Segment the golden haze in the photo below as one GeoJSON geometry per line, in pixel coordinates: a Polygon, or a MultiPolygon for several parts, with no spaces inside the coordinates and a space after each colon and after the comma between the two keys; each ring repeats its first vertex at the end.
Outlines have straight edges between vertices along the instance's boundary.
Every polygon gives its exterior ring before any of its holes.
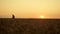
{"type": "Polygon", "coordinates": [[[41,16],[39,15],[43,15],[47,17],[45,18],[60,18],[60,0],[0,0],[0,18],[11,18],[11,15],[14,14],[15,14],[16,18],[37,18],[41,16]]]}

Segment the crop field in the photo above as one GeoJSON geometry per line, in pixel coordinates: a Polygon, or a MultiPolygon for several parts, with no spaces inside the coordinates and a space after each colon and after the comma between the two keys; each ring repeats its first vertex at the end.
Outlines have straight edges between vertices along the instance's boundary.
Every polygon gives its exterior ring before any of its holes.
{"type": "Polygon", "coordinates": [[[28,19],[18,18],[14,19],[8,18],[0,18],[0,34],[60,34],[60,19],[28,19]]]}

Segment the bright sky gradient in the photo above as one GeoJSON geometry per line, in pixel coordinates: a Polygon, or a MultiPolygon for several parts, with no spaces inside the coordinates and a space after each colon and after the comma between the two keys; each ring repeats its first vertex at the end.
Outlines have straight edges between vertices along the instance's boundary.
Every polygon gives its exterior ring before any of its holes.
{"type": "Polygon", "coordinates": [[[40,15],[45,16],[45,18],[60,18],[60,0],[0,0],[0,18],[11,18],[12,13],[13,14],[17,17],[15,18],[40,18],[40,15]]]}

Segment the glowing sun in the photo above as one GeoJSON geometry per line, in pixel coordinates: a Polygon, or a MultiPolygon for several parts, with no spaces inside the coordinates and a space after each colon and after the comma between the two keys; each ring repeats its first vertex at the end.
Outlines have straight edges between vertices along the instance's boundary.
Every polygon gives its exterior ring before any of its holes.
{"type": "Polygon", "coordinates": [[[40,16],[40,18],[45,18],[45,16],[40,16]]]}

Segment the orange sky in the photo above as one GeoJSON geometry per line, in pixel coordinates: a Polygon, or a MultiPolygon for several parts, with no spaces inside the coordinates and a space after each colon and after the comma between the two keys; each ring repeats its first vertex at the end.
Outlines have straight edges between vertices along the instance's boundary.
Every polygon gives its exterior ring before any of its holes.
{"type": "Polygon", "coordinates": [[[0,0],[0,18],[11,18],[11,15],[14,14],[15,14],[16,18],[40,18],[41,14],[43,16],[45,16],[45,18],[60,18],[60,0],[0,0]]]}

